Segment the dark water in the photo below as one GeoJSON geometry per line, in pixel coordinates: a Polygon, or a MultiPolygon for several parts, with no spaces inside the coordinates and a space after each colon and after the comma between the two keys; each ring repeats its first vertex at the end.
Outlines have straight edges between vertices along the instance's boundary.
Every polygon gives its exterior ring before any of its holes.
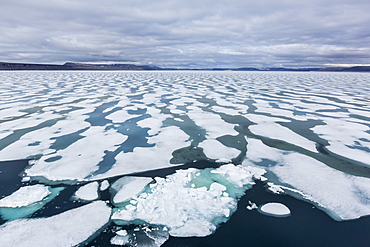
{"type": "Polygon", "coordinates": [[[28,160],[19,160],[17,161],[4,161],[0,162],[0,198],[7,196],[11,194],[22,186],[21,178],[19,175],[28,165],[28,160]]]}

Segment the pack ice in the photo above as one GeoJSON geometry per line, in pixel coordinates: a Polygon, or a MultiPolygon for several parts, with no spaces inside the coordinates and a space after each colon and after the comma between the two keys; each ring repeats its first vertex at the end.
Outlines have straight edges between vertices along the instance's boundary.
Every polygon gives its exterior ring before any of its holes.
{"type": "MultiPolygon", "coordinates": [[[[86,183],[139,172],[171,167],[202,160],[223,164],[230,161],[236,165],[259,167],[265,169],[268,180],[278,188],[298,198],[310,201],[338,220],[347,220],[369,215],[370,191],[370,112],[368,83],[370,79],[369,73],[313,73],[243,72],[181,72],[177,71],[137,72],[23,72],[0,72],[0,156],[2,160],[24,159],[29,158],[37,161],[24,172],[32,180],[48,185],[86,183]]],[[[218,182],[212,186],[200,187],[189,188],[181,184],[180,189],[208,197],[213,193],[224,193],[223,184],[218,182]]],[[[93,192],[87,199],[96,199],[96,184],[82,188],[82,194],[93,192]]],[[[172,234],[186,235],[186,227],[174,224],[172,234]]],[[[139,201],[135,210],[127,208],[129,215],[143,215],[139,201]]],[[[209,218],[210,225],[204,224],[204,232],[211,232],[215,225],[209,218]]],[[[228,196],[223,196],[226,206],[229,211],[233,202],[228,196]]],[[[148,187],[144,186],[144,191],[135,192],[135,197],[141,198],[145,196],[148,187]]],[[[167,187],[161,184],[160,179],[155,179],[149,186],[167,187]]],[[[195,224],[196,219],[184,215],[180,216],[188,219],[195,224]]],[[[125,198],[116,198],[123,204],[127,203],[125,198]]],[[[152,221],[144,217],[143,221],[152,221]]]]}

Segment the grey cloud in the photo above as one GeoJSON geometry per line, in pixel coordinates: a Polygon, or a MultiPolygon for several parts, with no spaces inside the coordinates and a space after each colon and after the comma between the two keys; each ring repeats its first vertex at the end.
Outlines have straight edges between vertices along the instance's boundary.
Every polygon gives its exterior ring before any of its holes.
{"type": "Polygon", "coordinates": [[[322,1],[315,0],[307,1],[284,0],[280,1],[265,0],[257,1],[217,1],[148,1],[120,1],[116,0],[98,1],[44,0],[35,1],[27,0],[12,1],[4,0],[0,12],[0,61],[25,62],[108,61],[132,61],[142,63],[152,63],[159,66],[177,67],[186,66],[190,67],[259,66],[269,66],[277,64],[295,64],[301,66],[318,65],[328,63],[368,63],[370,56],[370,32],[368,28],[370,4],[363,1],[332,0],[322,1]]]}

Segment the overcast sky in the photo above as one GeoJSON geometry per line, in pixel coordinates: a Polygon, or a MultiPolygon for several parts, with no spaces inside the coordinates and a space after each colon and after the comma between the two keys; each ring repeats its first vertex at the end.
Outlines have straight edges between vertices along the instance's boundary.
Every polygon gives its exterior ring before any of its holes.
{"type": "Polygon", "coordinates": [[[118,62],[156,65],[162,67],[202,68],[209,67],[227,67],[324,66],[328,64],[370,64],[370,0],[364,0],[218,0],[89,0],[1,0],[0,15],[0,62],[56,63],[61,64],[68,61],[79,62],[118,62]]]}

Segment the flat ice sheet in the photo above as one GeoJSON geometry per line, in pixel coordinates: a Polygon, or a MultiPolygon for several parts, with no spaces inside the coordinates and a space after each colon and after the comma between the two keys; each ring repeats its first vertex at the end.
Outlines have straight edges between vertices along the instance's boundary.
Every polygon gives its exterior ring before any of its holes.
{"type": "Polygon", "coordinates": [[[116,192],[113,198],[113,203],[118,204],[126,201],[136,196],[141,192],[144,190],[145,186],[146,186],[151,182],[154,180],[152,178],[142,177],[135,177],[127,176],[117,180],[111,187],[116,192]]]}
{"type": "Polygon", "coordinates": [[[36,202],[38,202],[42,200],[46,197],[51,194],[51,191],[50,191],[48,186],[37,184],[38,185],[33,185],[22,187],[16,191],[12,194],[0,200],[0,207],[14,207],[12,208],[27,206],[36,202]]]}
{"type": "Polygon", "coordinates": [[[99,183],[97,182],[91,182],[81,187],[76,191],[75,196],[79,199],[87,201],[92,201],[98,199],[99,195],[98,193],[99,183]]]}
{"type": "Polygon", "coordinates": [[[290,209],[285,205],[281,203],[271,202],[273,203],[268,203],[264,204],[259,208],[261,212],[267,215],[278,217],[286,217],[290,215],[290,209]]]}
{"type": "Polygon", "coordinates": [[[12,221],[0,226],[0,246],[21,246],[56,247],[74,246],[83,242],[109,222],[111,210],[104,201],[97,201],[87,205],[74,209],[73,209],[57,215],[46,218],[22,219],[12,221]]]}

